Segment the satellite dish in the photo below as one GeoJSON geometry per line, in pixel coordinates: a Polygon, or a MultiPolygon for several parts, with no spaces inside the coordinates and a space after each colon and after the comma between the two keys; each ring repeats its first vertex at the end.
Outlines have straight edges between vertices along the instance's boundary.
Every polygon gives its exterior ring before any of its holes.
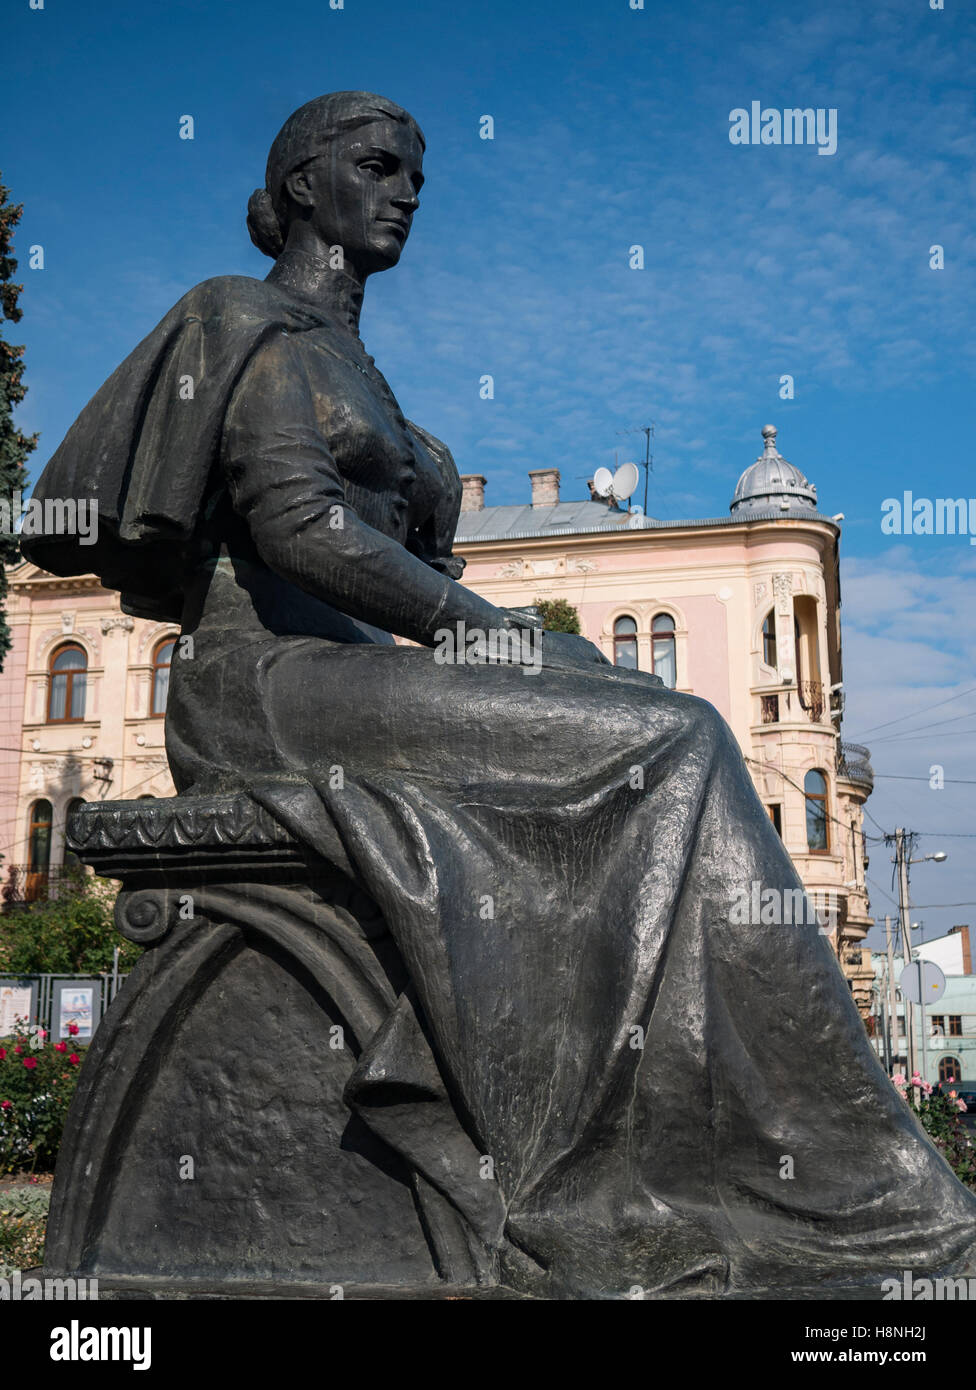
{"type": "Polygon", "coordinates": [[[600,466],[595,472],[593,482],[595,492],[601,496],[608,496],[612,490],[614,479],[608,468],[600,466]]]}
{"type": "Polygon", "coordinates": [[[614,496],[619,499],[625,499],[630,497],[636,489],[639,481],[639,473],[637,467],[632,463],[628,462],[621,466],[614,475],[612,481],[612,491],[614,496]]]}

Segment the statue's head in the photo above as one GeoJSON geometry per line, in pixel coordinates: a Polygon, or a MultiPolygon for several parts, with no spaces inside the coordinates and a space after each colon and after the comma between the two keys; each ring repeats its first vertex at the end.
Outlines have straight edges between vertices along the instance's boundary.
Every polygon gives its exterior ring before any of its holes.
{"type": "Polygon", "coordinates": [[[253,242],[264,253],[276,259],[289,244],[309,249],[341,246],[346,263],[363,277],[396,264],[408,235],[423,179],[421,168],[425,142],[418,125],[405,110],[384,98],[364,91],[330,93],[304,104],[287,119],[272,144],[267,164],[265,188],[256,190],[249,201],[248,228],[253,242]]]}

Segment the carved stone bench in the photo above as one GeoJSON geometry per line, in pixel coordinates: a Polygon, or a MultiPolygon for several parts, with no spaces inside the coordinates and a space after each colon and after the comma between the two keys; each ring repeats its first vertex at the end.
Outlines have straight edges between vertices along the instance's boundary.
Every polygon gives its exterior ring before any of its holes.
{"type": "Polygon", "coordinates": [[[102,1288],[264,1295],[283,1278],[312,1296],[336,1297],[336,1288],[383,1286],[415,1291],[492,1282],[468,1257],[449,1204],[348,1104],[346,1092],[362,1053],[394,1012],[406,983],[400,959],[376,905],[356,884],[338,837],[332,862],[310,854],[249,797],[243,795],[85,804],[69,821],[68,844],[96,873],[122,881],[115,916],[121,933],[146,949],[94,1035],[67,1123],[52,1198],[44,1271],[98,1277],[102,1288]]]}

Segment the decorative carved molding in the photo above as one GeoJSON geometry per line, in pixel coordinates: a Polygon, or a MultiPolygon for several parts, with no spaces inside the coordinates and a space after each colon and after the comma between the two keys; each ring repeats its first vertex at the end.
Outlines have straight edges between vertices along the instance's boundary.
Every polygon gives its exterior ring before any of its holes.
{"type": "MultiPolygon", "coordinates": [[[[292,838],[265,810],[246,795],[217,797],[180,797],[155,800],[88,803],[72,816],[68,830],[68,841],[71,848],[83,855],[99,850],[210,848],[228,846],[268,847],[293,844],[292,838]]],[[[165,762],[164,758],[146,758],[139,761],[165,762]]]]}
{"type": "Polygon", "coordinates": [[[514,559],[499,567],[496,571],[496,577],[503,578],[522,578],[525,571],[526,562],[522,559],[514,559]]]}
{"type": "Polygon", "coordinates": [[[148,654],[157,642],[167,637],[178,638],[180,634],[179,628],[170,623],[161,624],[145,624],[138,640],[137,662],[146,662],[149,658],[148,654]]]}
{"type": "Polygon", "coordinates": [[[792,610],[793,576],[791,572],[779,572],[772,575],[773,590],[777,612],[785,616],[790,614],[792,610]]]}
{"type": "Polygon", "coordinates": [[[598,561],[591,558],[584,557],[571,559],[569,563],[569,569],[571,573],[587,574],[595,572],[600,569],[600,565],[598,561]]]}
{"type": "Polygon", "coordinates": [[[130,632],[134,629],[134,620],[131,615],[122,614],[119,615],[101,618],[101,630],[103,635],[118,630],[130,632]]]}
{"type": "Polygon", "coordinates": [[[61,629],[63,636],[72,632],[75,624],[75,613],[71,611],[61,613],[61,629]]]}
{"type": "Polygon", "coordinates": [[[753,587],[753,596],[754,606],[758,606],[766,598],[768,591],[768,587],[766,581],[757,581],[753,587]]]}

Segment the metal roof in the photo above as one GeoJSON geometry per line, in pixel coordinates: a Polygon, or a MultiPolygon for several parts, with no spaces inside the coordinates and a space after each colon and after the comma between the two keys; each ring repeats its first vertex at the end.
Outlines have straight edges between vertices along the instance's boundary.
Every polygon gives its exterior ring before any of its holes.
{"type": "Polygon", "coordinates": [[[603,504],[589,501],[560,503],[547,508],[534,508],[529,505],[487,507],[461,514],[454,543],[459,544],[537,539],[574,535],[712,528],[762,521],[787,521],[808,520],[822,522],[839,529],[838,525],[831,517],[808,508],[801,513],[792,508],[751,509],[720,517],[667,520],[626,513],[603,504]]]}

